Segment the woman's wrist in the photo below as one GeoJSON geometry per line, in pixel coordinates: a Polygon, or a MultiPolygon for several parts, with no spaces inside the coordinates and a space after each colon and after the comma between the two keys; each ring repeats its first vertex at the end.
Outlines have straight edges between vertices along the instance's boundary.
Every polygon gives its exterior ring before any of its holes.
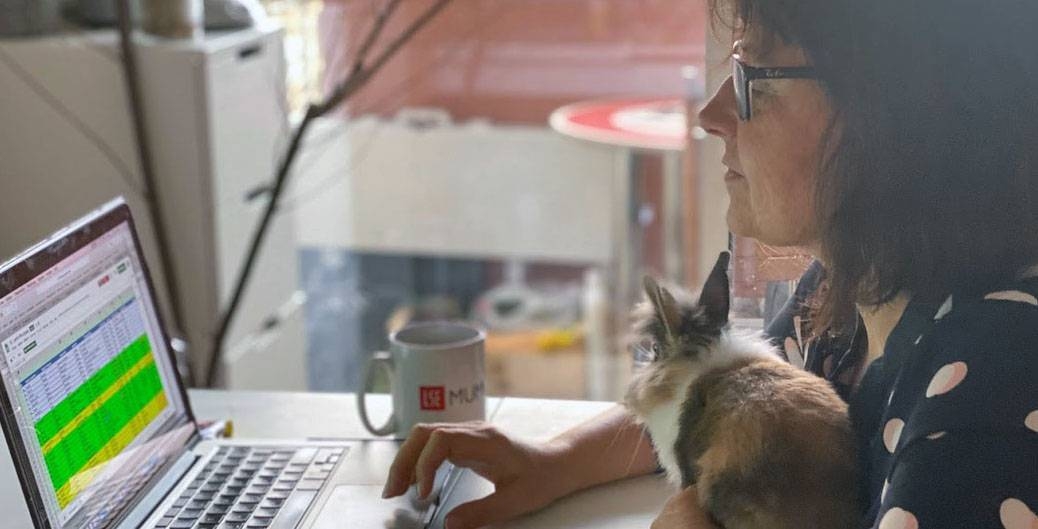
{"type": "Polygon", "coordinates": [[[587,483],[586,474],[581,467],[579,454],[577,453],[575,443],[566,436],[562,435],[543,443],[540,448],[544,457],[547,470],[553,479],[548,479],[545,484],[549,486],[553,499],[562,498],[591,485],[591,483],[587,483]]]}

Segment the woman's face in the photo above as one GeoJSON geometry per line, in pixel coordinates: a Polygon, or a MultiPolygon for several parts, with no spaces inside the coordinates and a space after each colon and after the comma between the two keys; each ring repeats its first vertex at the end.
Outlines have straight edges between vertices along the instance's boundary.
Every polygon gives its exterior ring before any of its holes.
{"type": "MultiPolygon", "coordinates": [[[[814,181],[819,169],[820,140],[828,124],[830,109],[824,94],[816,81],[800,79],[760,80],[752,81],[752,118],[748,121],[739,121],[732,80],[730,76],[699,114],[701,126],[708,132],[722,139],[725,145],[724,163],[728,170],[724,178],[730,198],[727,220],[730,230],[737,235],[750,237],[768,245],[817,247],[818,232],[814,216],[814,181]]],[[[765,51],[749,36],[740,41],[738,51],[743,62],[752,66],[786,67],[806,65],[804,54],[797,48],[776,42],[765,51]]]]}

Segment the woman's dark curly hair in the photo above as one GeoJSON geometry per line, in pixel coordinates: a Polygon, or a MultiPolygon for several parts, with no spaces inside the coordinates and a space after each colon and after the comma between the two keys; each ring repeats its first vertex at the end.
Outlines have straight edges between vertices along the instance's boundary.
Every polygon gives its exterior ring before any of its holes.
{"type": "Polygon", "coordinates": [[[768,42],[783,42],[800,47],[814,67],[833,111],[815,191],[816,218],[828,281],[818,301],[821,327],[837,328],[854,321],[854,304],[876,305],[904,292],[919,301],[940,303],[949,293],[976,294],[1014,276],[1038,259],[1038,0],[710,0],[712,14],[729,28],[739,28],[768,42]]]}

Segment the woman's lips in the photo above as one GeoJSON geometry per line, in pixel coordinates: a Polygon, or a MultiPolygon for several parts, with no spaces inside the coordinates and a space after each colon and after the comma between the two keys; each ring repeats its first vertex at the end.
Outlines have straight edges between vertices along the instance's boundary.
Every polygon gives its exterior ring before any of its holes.
{"type": "Polygon", "coordinates": [[[743,178],[745,177],[741,174],[729,169],[726,173],[724,178],[726,182],[743,178]]]}

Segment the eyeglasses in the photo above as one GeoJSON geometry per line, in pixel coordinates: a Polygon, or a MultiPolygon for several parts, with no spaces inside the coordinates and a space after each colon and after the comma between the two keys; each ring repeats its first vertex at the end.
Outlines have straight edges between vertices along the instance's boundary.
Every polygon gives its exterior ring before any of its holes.
{"type": "Polygon", "coordinates": [[[752,115],[752,93],[749,86],[752,81],[763,79],[812,79],[816,77],[814,68],[808,67],[756,67],[748,65],[741,60],[739,52],[741,41],[737,41],[733,46],[732,61],[733,71],[732,75],[739,118],[743,121],[749,121],[752,115]]]}

